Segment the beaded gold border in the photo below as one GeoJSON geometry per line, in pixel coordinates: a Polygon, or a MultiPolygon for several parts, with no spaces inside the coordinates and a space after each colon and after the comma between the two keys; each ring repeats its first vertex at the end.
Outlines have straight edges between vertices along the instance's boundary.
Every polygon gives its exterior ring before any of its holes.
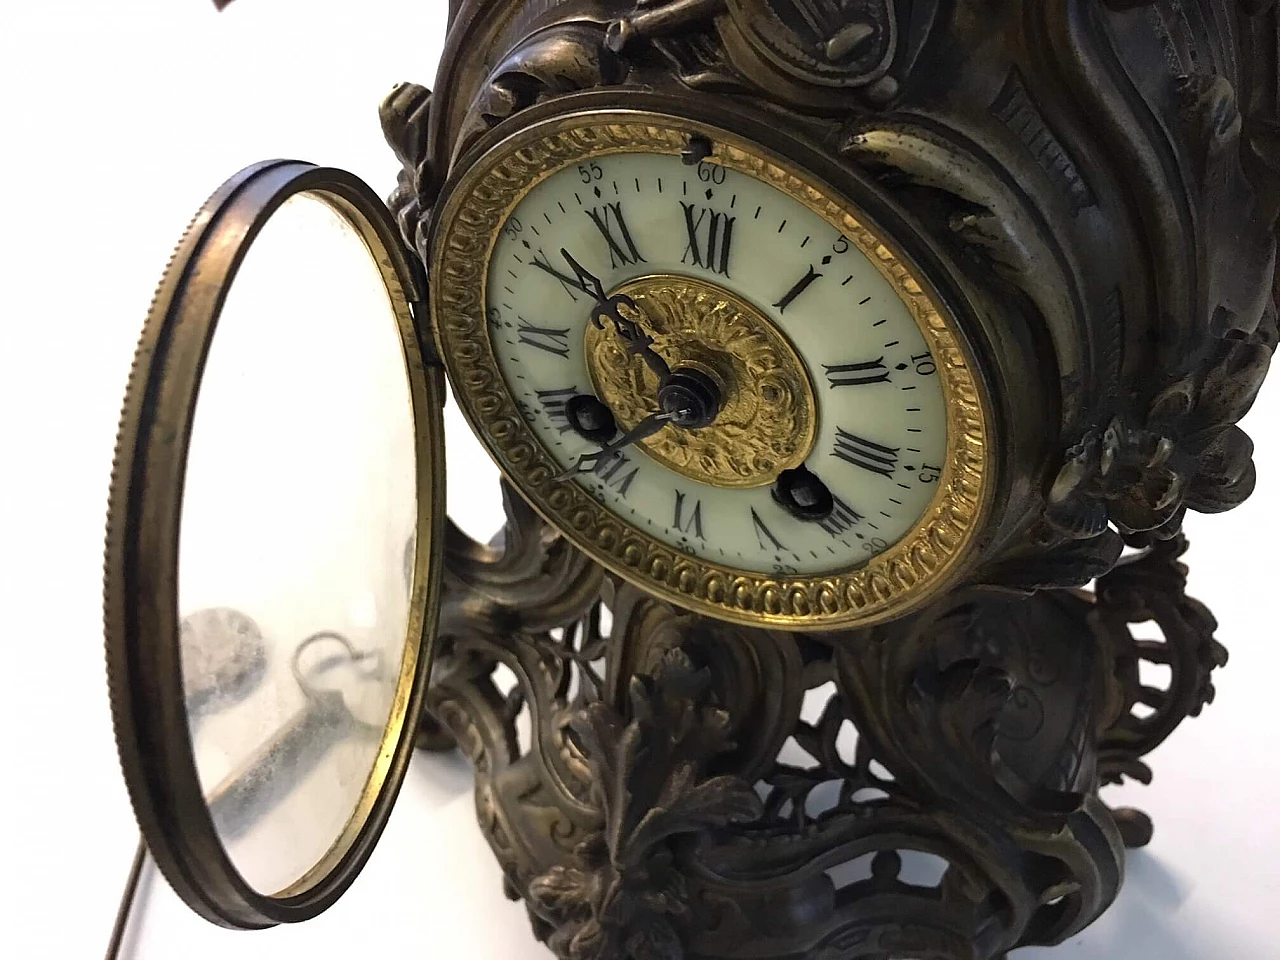
{"type": "Polygon", "coordinates": [[[908,612],[952,581],[989,509],[992,492],[989,403],[972,371],[966,340],[953,319],[926,290],[911,266],[817,181],[730,132],[703,123],[641,111],[589,110],[530,125],[490,149],[457,181],[438,216],[431,258],[431,302],[438,346],[463,413],[502,471],[547,520],[604,566],[641,587],[695,612],[739,623],[797,630],[830,630],[866,625],[908,612]],[[881,554],[844,574],[789,577],[756,574],[692,558],[624,523],[573,482],[552,480],[560,470],[520,415],[502,377],[487,332],[485,294],[488,265],[501,227],[518,202],[538,183],[568,165],[609,154],[644,152],[679,155],[693,133],[708,137],[714,145],[713,162],[765,182],[809,207],[857,245],[905,301],[930,346],[942,381],[948,421],[947,457],[937,496],[912,531],[881,554]]]}

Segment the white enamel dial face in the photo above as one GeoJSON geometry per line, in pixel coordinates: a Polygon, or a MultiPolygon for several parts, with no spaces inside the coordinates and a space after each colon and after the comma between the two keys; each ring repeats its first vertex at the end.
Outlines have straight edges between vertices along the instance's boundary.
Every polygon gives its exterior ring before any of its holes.
{"type": "Polygon", "coordinates": [[[498,366],[526,421],[554,460],[566,470],[599,447],[566,426],[565,398],[592,390],[583,343],[594,299],[574,284],[574,273],[562,250],[601,281],[607,294],[632,278],[658,274],[693,277],[722,286],[758,308],[784,334],[805,364],[817,399],[817,437],[804,465],[825,483],[835,498],[836,510],[824,521],[799,520],[776,502],[770,486],[733,490],[689,479],[648,458],[642,446],[632,446],[574,481],[622,521],[669,545],[714,564],[759,574],[806,575],[852,570],[879,555],[912,531],[937,494],[948,447],[945,402],[937,366],[914,318],[891,284],[853,243],[810,208],[766,183],[708,161],[692,167],[673,155],[621,152],[562,169],[528,191],[506,222],[491,257],[486,291],[489,332],[498,366]]]}

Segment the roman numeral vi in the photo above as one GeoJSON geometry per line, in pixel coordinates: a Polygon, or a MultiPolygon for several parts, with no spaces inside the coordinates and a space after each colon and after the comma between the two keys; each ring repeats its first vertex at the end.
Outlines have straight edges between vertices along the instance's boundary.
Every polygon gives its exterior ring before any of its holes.
{"type": "Polygon", "coordinates": [[[703,529],[701,510],[702,505],[699,499],[692,510],[685,514],[686,493],[677,490],[674,514],[674,527],[682,533],[688,535],[692,532],[698,539],[706,540],[703,529]]]}

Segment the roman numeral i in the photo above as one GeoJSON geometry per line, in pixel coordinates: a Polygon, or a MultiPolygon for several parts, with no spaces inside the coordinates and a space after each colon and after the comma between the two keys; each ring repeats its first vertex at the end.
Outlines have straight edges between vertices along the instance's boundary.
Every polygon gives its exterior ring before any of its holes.
{"type": "Polygon", "coordinates": [[[693,204],[681,201],[686,223],[688,242],[681,263],[689,263],[691,258],[694,265],[705,268],[726,277],[730,277],[729,267],[733,230],[737,218],[713,211],[705,207],[700,208],[695,220],[693,204]],[[705,222],[705,234],[702,227],[705,222]],[[705,235],[705,244],[701,239],[705,235]]]}

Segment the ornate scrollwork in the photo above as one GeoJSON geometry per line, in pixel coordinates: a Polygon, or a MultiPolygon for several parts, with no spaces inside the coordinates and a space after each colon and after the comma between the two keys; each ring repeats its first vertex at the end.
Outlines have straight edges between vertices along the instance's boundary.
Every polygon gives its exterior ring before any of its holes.
{"type": "Polygon", "coordinates": [[[508,894],[527,900],[535,932],[564,960],[679,960],[684,956],[790,958],[923,956],[947,960],[997,957],[1021,945],[1056,943],[1096,919],[1119,891],[1123,841],[1142,843],[1145,817],[1132,811],[1109,812],[1096,796],[1097,783],[1145,773],[1137,758],[1212,699],[1209,672],[1226,659],[1204,608],[1185,597],[1180,541],[1161,545],[1100,581],[1097,595],[1050,593],[1026,599],[979,590],[962,593],[909,620],[856,633],[810,637],[738,627],[692,615],[606,579],[582,579],[592,566],[513,498],[501,544],[483,548],[454,533],[439,662],[428,702],[477,765],[477,813],[506,874],[508,894]],[[1176,664],[1168,692],[1147,690],[1137,683],[1136,657],[1176,664]],[[1166,634],[1168,647],[1130,639],[1128,624],[1155,616],[1166,634]],[[515,673],[516,687],[503,692],[494,680],[499,665],[515,673]],[[1139,702],[1153,706],[1152,717],[1131,716],[1139,702]],[[535,595],[542,612],[521,622],[535,595]]]}
{"type": "Polygon", "coordinates": [[[1183,515],[1188,508],[1207,513],[1221,512],[1242,503],[1253,491],[1255,476],[1250,438],[1236,425],[1252,405],[1269,368],[1275,339],[1273,309],[1261,338],[1221,340],[1212,363],[1185,376],[1159,393],[1152,401],[1142,422],[1136,426],[1117,416],[1102,433],[1092,432],[1070,452],[1049,496],[1045,519],[1072,539],[1087,539],[1101,535],[1112,523],[1124,534],[1148,533],[1166,540],[1180,532],[1183,515]]]}
{"type": "Polygon", "coordinates": [[[574,960],[653,960],[680,955],[681,929],[689,911],[688,882],[676,863],[673,845],[686,835],[704,835],[717,828],[756,820],[762,803],[748,782],[732,775],[706,776],[708,763],[730,748],[728,715],[707,701],[710,682],[706,671],[696,671],[682,650],[667,652],[651,677],[635,677],[629,684],[630,709],[625,716],[602,702],[588,704],[576,714],[572,723],[592,773],[592,803],[600,809],[603,827],[577,847],[572,865],[558,865],[530,881],[529,896],[533,911],[556,927],[548,945],[560,956],[574,960]]]}
{"type": "MultiPolygon", "coordinates": [[[[1215,698],[1212,673],[1228,663],[1227,649],[1215,639],[1216,621],[1205,605],[1186,595],[1186,566],[1179,560],[1188,547],[1184,536],[1150,546],[1144,554],[1120,566],[1097,583],[1097,606],[1089,618],[1103,656],[1107,696],[1104,716],[1109,718],[1098,743],[1099,773],[1102,783],[1117,784],[1127,777],[1149,785],[1153,771],[1142,759],[1165,741],[1185,718],[1198,716],[1215,698]],[[1143,639],[1134,635],[1135,626],[1152,622],[1158,629],[1158,638],[1143,639]],[[1143,676],[1143,664],[1168,672],[1167,682],[1143,676]]],[[[1123,811],[1126,842],[1131,846],[1144,846],[1151,838],[1150,820],[1135,811],[1123,811]]]]}

